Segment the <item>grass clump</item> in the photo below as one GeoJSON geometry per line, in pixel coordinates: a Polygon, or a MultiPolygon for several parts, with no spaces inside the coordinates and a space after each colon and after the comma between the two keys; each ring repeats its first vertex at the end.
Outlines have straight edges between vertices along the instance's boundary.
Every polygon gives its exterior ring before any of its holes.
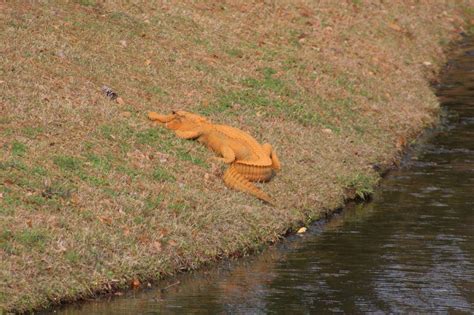
{"type": "Polygon", "coordinates": [[[370,196],[374,193],[374,188],[379,180],[378,176],[374,175],[359,173],[354,174],[348,177],[342,177],[340,180],[344,186],[349,188],[355,195],[349,197],[356,197],[360,199],[364,200],[370,196]]]}
{"type": "Polygon", "coordinates": [[[152,176],[154,180],[159,181],[164,181],[162,182],[170,181],[174,181],[176,180],[175,177],[166,170],[160,167],[155,167],[155,169],[153,172],[152,176]]]}
{"type": "Polygon", "coordinates": [[[13,239],[23,245],[31,249],[35,248],[42,250],[45,246],[48,239],[48,233],[42,229],[34,228],[29,228],[21,231],[13,236],[13,239]]]}
{"type": "Polygon", "coordinates": [[[58,155],[60,156],[55,156],[53,159],[54,164],[58,166],[61,170],[66,171],[76,171],[81,169],[82,167],[82,161],[75,157],[71,156],[63,155],[58,155]]]}
{"type": "Polygon", "coordinates": [[[27,151],[27,148],[25,144],[15,141],[12,144],[12,155],[16,156],[20,156],[20,157],[25,155],[27,151]]]}

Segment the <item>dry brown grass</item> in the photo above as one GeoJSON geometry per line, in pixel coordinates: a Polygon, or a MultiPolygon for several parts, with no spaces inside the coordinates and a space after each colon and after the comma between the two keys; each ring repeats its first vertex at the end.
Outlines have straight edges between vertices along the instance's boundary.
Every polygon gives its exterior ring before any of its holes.
{"type": "Polygon", "coordinates": [[[460,31],[472,1],[444,2],[418,1],[414,2],[336,1],[222,2],[206,1],[165,4],[100,2],[81,0],[67,3],[29,4],[25,2],[0,3],[0,309],[24,311],[129,285],[131,278],[155,279],[229,255],[242,254],[276,240],[290,228],[318,218],[321,214],[342,205],[346,196],[369,193],[379,178],[372,165],[391,165],[404,144],[436,119],[438,104],[427,83],[443,61],[442,47],[460,31]],[[284,170],[263,188],[278,200],[279,207],[272,208],[245,194],[226,189],[220,177],[222,167],[209,161],[211,154],[195,142],[178,140],[170,133],[152,126],[145,117],[146,110],[168,112],[173,107],[207,114],[214,122],[225,123],[247,130],[262,142],[272,143],[281,158],[284,170]],[[106,99],[100,89],[104,84],[112,87],[126,103],[118,104],[106,99]]]}

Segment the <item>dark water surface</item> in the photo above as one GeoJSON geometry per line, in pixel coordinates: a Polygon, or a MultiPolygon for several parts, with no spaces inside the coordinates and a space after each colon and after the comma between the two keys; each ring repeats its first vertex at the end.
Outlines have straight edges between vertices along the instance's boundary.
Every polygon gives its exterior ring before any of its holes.
{"type": "Polygon", "coordinates": [[[286,240],[277,248],[272,248],[260,255],[235,262],[223,263],[214,269],[180,276],[157,285],[165,290],[151,289],[108,300],[100,300],[69,306],[55,312],[66,314],[150,314],[173,313],[322,313],[333,312],[356,313],[376,312],[381,313],[474,313],[474,45],[472,41],[461,44],[460,56],[450,62],[437,93],[446,110],[445,122],[424,143],[417,146],[400,169],[390,174],[369,204],[348,206],[345,210],[327,223],[312,226],[304,236],[286,240]]]}

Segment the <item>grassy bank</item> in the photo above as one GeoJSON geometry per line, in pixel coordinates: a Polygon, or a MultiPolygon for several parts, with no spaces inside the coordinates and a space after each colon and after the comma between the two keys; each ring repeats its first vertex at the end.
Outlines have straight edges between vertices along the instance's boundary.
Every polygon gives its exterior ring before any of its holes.
{"type": "Polygon", "coordinates": [[[444,60],[442,48],[462,31],[473,27],[473,1],[444,2],[418,1],[398,3],[369,1],[280,1],[276,3],[237,1],[218,4],[208,1],[152,5],[105,3],[89,0],[35,4],[27,2],[0,3],[0,309],[22,311],[130,286],[132,280],[153,280],[227,256],[240,255],[280,238],[287,230],[300,226],[343,204],[345,199],[369,194],[380,177],[377,170],[396,162],[400,151],[421,130],[437,120],[438,104],[428,83],[444,60]],[[248,195],[224,188],[221,165],[209,159],[214,155],[195,142],[177,139],[172,133],[148,123],[146,111],[168,112],[178,108],[207,115],[214,122],[225,123],[248,131],[260,141],[273,144],[282,162],[283,170],[262,188],[278,202],[273,208],[248,195]],[[100,89],[106,84],[121,96],[121,102],[110,101],[100,89]]]}

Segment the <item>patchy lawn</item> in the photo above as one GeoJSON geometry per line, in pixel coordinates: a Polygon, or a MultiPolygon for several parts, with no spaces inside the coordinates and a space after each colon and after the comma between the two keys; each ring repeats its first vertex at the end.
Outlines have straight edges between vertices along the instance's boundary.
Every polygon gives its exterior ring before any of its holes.
{"type": "Polygon", "coordinates": [[[444,60],[442,48],[460,32],[473,26],[473,1],[446,2],[350,1],[279,1],[275,3],[239,1],[217,3],[209,1],[165,3],[152,6],[149,2],[124,4],[87,0],[43,4],[21,1],[0,4],[0,309],[22,311],[46,307],[50,304],[129,286],[132,279],[152,280],[229,255],[243,255],[279,238],[288,230],[307,223],[342,205],[346,198],[369,195],[380,177],[376,170],[396,163],[400,151],[425,127],[437,121],[438,103],[428,84],[444,60]],[[249,132],[262,142],[270,142],[276,149],[284,166],[282,172],[262,188],[276,199],[278,207],[270,207],[249,195],[226,189],[221,178],[223,167],[209,159],[213,155],[196,142],[177,139],[171,132],[152,125],[145,117],[148,110],[168,112],[175,108],[202,113],[215,122],[226,123],[249,132]],[[106,84],[120,96],[121,102],[110,101],[100,89],[106,84]]]}

